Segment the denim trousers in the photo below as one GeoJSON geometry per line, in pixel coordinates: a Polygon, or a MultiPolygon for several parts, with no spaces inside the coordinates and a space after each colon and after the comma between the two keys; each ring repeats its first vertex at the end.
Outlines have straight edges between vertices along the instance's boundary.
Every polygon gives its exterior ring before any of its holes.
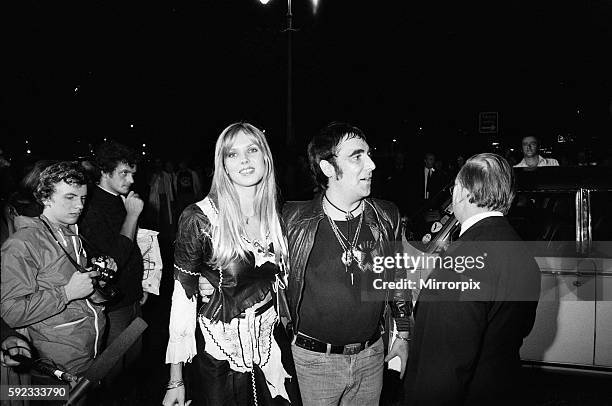
{"type": "MultiPolygon", "coordinates": [[[[138,300],[132,304],[107,312],[107,329],[104,344],[104,348],[108,347],[131,323],[135,319],[142,316],[141,306],[138,300]]],[[[114,385],[116,384],[124,390],[128,390],[130,386],[128,376],[124,376],[127,369],[135,365],[137,360],[141,354],[143,344],[141,335],[132,345],[123,357],[121,357],[105,378],[106,383],[114,385]],[[123,381],[119,386],[119,381],[123,381]]]]}
{"type": "Polygon", "coordinates": [[[383,383],[384,353],[382,338],[371,346],[354,355],[332,354],[319,353],[304,349],[293,344],[292,349],[302,400],[304,406],[327,406],[348,405],[378,406],[383,383]]]}

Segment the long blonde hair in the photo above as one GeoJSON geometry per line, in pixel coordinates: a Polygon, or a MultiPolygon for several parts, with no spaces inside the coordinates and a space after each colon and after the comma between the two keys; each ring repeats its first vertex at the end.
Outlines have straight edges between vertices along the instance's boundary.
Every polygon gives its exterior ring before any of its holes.
{"type": "Polygon", "coordinates": [[[260,229],[260,236],[268,235],[278,259],[287,257],[287,246],[281,228],[277,204],[277,193],[273,160],[269,146],[263,133],[253,125],[243,122],[239,122],[230,125],[222,131],[216,142],[214,160],[215,166],[211,189],[211,194],[216,195],[218,202],[218,222],[217,229],[213,231],[213,253],[210,263],[215,269],[223,269],[238,258],[245,259],[249,248],[242,236],[246,236],[239,198],[235,187],[225,169],[224,158],[231,148],[238,134],[242,132],[246,135],[259,147],[263,154],[266,167],[265,173],[260,183],[255,186],[257,189],[254,201],[255,216],[259,219],[260,229]]]}

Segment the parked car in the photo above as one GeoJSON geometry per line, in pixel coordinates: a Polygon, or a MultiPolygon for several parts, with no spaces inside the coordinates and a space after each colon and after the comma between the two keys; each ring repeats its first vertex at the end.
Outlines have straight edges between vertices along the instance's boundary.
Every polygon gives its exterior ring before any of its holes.
{"type": "MultiPolygon", "coordinates": [[[[525,364],[538,366],[612,374],[612,168],[596,167],[543,167],[535,170],[515,169],[517,194],[507,218],[532,249],[541,272],[541,292],[534,328],[522,345],[521,356],[525,364]]],[[[421,228],[406,237],[415,239],[424,251],[431,253],[441,253],[459,236],[460,226],[453,214],[450,194],[446,189],[439,200],[440,206],[412,220],[411,224],[421,224],[421,228]]],[[[427,278],[427,271],[422,271],[421,278],[427,278]]]]}

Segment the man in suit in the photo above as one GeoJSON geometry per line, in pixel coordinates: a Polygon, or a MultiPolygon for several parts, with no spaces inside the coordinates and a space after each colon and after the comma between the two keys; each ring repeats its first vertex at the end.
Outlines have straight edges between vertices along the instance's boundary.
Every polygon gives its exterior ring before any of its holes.
{"type": "Polygon", "coordinates": [[[440,219],[440,214],[437,210],[448,197],[448,193],[440,193],[446,184],[447,180],[442,172],[435,168],[436,158],[432,152],[426,152],[423,158],[423,164],[418,167],[412,169],[412,177],[408,180],[404,179],[404,185],[405,193],[410,193],[410,199],[406,200],[404,206],[399,208],[407,207],[402,214],[408,216],[410,220],[408,229],[413,231],[418,236],[423,236],[430,232],[432,222],[440,219]]]}
{"type": "Polygon", "coordinates": [[[412,175],[409,183],[404,180],[404,187],[409,189],[411,196],[408,209],[408,214],[412,216],[416,214],[423,215],[428,209],[436,206],[439,201],[433,199],[444,187],[447,180],[442,173],[435,168],[436,158],[434,153],[426,152],[423,158],[423,164],[416,167],[412,166],[412,175]]]}
{"type": "Polygon", "coordinates": [[[453,190],[453,211],[461,226],[460,238],[453,243],[423,285],[415,311],[415,332],[410,351],[405,383],[406,400],[412,405],[427,405],[498,404],[511,401],[518,396],[520,372],[519,348],[533,326],[540,287],[540,276],[537,264],[505,217],[514,197],[514,177],[512,169],[505,159],[495,154],[485,153],[470,158],[458,173],[453,190]]]}
{"type": "Polygon", "coordinates": [[[426,202],[435,197],[436,194],[441,190],[444,185],[444,181],[443,174],[435,168],[436,158],[434,154],[428,151],[424,156],[424,164],[420,174],[420,179],[418,192],[420,197],[426,202]]]}

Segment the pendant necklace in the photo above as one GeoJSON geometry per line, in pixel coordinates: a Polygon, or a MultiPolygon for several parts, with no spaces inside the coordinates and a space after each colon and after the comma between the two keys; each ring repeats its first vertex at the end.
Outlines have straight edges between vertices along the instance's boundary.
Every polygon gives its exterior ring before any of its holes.
{"type": "MultiPolygon", "coordinates": [[[[323,209],[330,224],[332,230],[342,248],[343,252],[341,256],[341,260],[345,267],[345,273],[347,273],[353,261],[359,262],[362,257],[362,252],[356,249],[356,247],[363,221],[363,211],[359,221],[358,226],[352,241],[350,239],[350,224],[348,223],[349,215],[354,219],[351,212],[356,210],[364,203],[360,203],[357,207],[350,212],[347,212],[347,226],[349,227],[347,231],[348,236],[344,236],[344,235],[328,213],[324,205],[323,204],[323,209]]],[[[351,271],[351,285],[354,285],[354,276],[352,268],[351,271]]],[[[326,199],[333,207],[338,208],[330,202],[326,196],[326,199]]]]}
{"type": "Polygon", "coordinates": [[[353,212],[357,210],[361,205],[361,201],[354,209],[347,211],[344,210],[340,208],[334,204],[330,201],[326,194],[324,196],[327,202],[333,207],[337,210],[342,212],[345,213],[346,220],[348,221],[353,219],[354,217],[353,212]]]}

